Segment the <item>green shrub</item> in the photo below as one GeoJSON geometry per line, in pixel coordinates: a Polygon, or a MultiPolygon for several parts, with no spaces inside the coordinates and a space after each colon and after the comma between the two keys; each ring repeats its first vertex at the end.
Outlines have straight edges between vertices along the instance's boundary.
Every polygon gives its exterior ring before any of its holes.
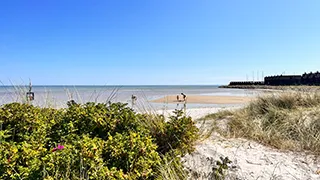
{"type": "Polygon", "coordinates": [[[126,104],[118,103],[108,104],[98,103],[100,104],[91,103],[87,103],[83,105],[77,104],[70,105],[68,109],[64,113],[64,115],[59,122],[53,126],[53,138],[61,138],[54,141],[63,141],[66,136],[70,137],[70,133],[77,135],[85,134],[89,134],[93,137],[99,137],[105,140],[108,138],[108,134],[114,135],[118,132],[125,132],[130,131],[141,132],[146,132],[146,130],[141,124],[139,120],[139,116],[131,109],[126,106],[126,104]]]}
{"type": "Polygon", "coordinates": [[[1,162],[0,166],[2,170],[2,174],[1,178],[6,179],[21,179],[29,177],[29,178],[33,177],[40,172],[41,158],[47,153],[48,149],[46,148],[47,144],[47,134],[50,129],[51,125],[59,115],[58,114],[59,110],[56,110],[44,108],[38,108],[27,104],[12,103],[3,106],[0,110],[0,120],[2,137],[0,137],[0,156],[1,162]]]}
{"type": "MultiPolygon", "coordinates": [[[[173,116],[170,116],[168,121],[164,122],[164,126],[158,126],[159,128],[158,130],[154,131],[154,136],[159,147],[158,148],[158,152],[162,154],[165,154],[173,150],[177,151],[182,156],[193,151],[194,149],[193,145],[194,145],[195,140],[199,137],[198,132],[199,131],[194,122],[193,122],[191,117],[188,117],[184,116],[182,111],[180,110],[175,110],[173,116]]],[[[164,117],[163,120],[164,121],[164,117]]]]}
{"type": "Polygon", "coordinates": [[[13,103],[4,105],[0,108],[0,179],[155,179],[159,173],[159,166],[163,163],[162,156],[172,151],[180,155],[192,151],[192,145],[197,137],[197,130],[190,117],[182,116],[181,112],[177,111],[176,116],[172,116],[168,122],[162,120],[157,122],[159,126],[147,126],[146,122],[154,120],[146,115],[136,113],[125,104],[119,103],[98,104],[92,103],[87,103],[83,105],[69,102],[68,108],[62,109],[41,108],[26,104],[13,103]]]}
{"type": "Polygon", "coordinates": [[[103,155],[106,160],[106,164],[110,167],[116,167],[121,169],[131,177],[131,178],[136,179],[141,178],[145,179],[155,174],[153,171],[160,162],[160,157],[156,150],[157,146],[152,142],[151,136],[145,136],[141,133],[128,132],[130,133],[126,133],[120,134],[118,133],[114,136],[109,136],[108,140],[106,141],[106,145],[103,151],[103,155]]]}
{"type": "Polygon", "coordinates": [[[168,144],[166,149],[168,149],[169,144],[171,148],[179,151],[182,156],[195,150],[193,146],[195,141],[198,137],[198,131],[199,131],[191,117],[188,117],[184,116],[182,111],[181,110],[177,110],[175,111],[174,112],[175,116],[170,116],[170,120],[167,122],[166,131],[167,135],[165,139],[166,139],[166,143],[164,144],[168,144]]]}

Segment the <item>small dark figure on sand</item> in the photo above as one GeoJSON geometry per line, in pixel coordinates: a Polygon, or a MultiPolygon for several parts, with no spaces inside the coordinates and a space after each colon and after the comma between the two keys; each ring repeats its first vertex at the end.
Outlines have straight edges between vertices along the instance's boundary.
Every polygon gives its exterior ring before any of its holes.
{"type": "Polygon", "coordinates": [[[177,97],[177,102],[180,102],[179,97],[179,95],[177,95],[176,99],[177,97]]]}
{"type": "Polygon", "coordinates": [[[183,93],[180,94],[183,96],[183,100],[186,101],[186,97],[188,97],[183,93]]]}
{"type": "Polygon", "coordinates": [[[30,80],[29,85],[29,90],[26,94],[26,97],[28,101],[33,101],[34,99],[34,92],[32,92],[32,84],[30,80]]]}
{"type": "Polygon", "coordinates": [[[131,98],[132,100],[132,104],[134,105],[137,99],[138,98],[134,95],[133,94],[131,98]]]}

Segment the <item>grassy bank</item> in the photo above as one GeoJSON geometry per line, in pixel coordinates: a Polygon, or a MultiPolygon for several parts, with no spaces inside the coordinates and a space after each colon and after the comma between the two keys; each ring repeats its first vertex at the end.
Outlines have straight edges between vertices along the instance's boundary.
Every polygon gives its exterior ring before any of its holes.
{"type": "Polygon", "coordinates": [[[316,92],[288,92],[262,96],[251,102],[247,107],[234,111],[223,111],[219,113],[206,116],[204,119],[209,120],[211,119],[225,122],[228,128],[221,129],[215,124],[214,130],[218,130],[228,137],[240,137],[250,139],[269,146],[284,150],[303,151],[307,151],[314,154],[320,154],[320,94],[316,92]]]}
{"type": "Polygon", "coordinates": [[[173,116],[165,121],[164,117],[159,115],[141,114],[135,112],[125,104],[119,103],[92,103],[80,104],[70,101],[67,108],[58,109],[37,107],[27,104],[13,103],[0,106],[0,179],[168,179],[185,179],[187,174],[183,169],[179,158],[185,154],[193,151],[193,145],[198,137],[198,131],[191,118],[183,115],[182,111],[175,111],[173,116]]]}

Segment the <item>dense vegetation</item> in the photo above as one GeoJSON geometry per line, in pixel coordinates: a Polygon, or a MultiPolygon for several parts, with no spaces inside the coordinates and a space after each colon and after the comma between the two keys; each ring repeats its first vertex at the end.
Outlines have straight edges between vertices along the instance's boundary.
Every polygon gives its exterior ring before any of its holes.
{"type": "Polygon", "coordinates": [[[166,121],[164,117],[159,115],[138,114],[124,104],[119,103],[98,104],[94,103],[78,104],[69,101],[68,108],[63,109],[41,108],[26,104],[14,103],[3,105],[0,109],[0,179],[162,179],[162,172],[168,172],[165,168],[169,161],[175,163],[175,167],[181,166],[180,157],[193,150],[193,144],[198,136],[198,130],[190,117],[183,116],[182,112],[178,111],[166,121]]]}

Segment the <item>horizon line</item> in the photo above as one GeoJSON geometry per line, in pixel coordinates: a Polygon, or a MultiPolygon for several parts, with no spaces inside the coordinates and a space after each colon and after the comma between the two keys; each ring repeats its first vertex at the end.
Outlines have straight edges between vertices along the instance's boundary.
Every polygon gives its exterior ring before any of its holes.
{"type": "MultiPolygon", "coordinates": [[[[34,84],[32,85],[33,87],[38,86],[219,86],[224,84],[129,84],[121,85],[117,84],[113,85],[98,85],[80,84],[75,85],[67,84],[60,84],[62,85],[54,84],[34,84]]],[[[29,86],[28,84],[22,85],[6,85],[2,84],[4,85],[0,85],[0,87],[7,86],[29,86]]]]}

